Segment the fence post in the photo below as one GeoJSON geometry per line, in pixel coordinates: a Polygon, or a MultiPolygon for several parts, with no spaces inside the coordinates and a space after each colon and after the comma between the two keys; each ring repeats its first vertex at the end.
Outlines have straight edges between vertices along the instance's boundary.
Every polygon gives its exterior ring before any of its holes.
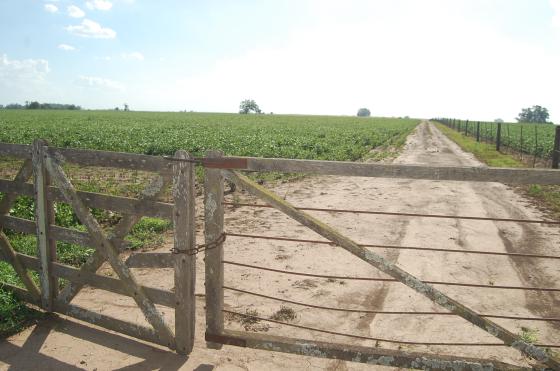
{"type": "Polygon", "coordinates": [[[52,201],[48,198],[48,188],[50,184],[50,177],[47,171],[45,161],[47,155],[46,151],[47,145],[46,141],[38,139],[33,142],[32,160],[35,203],[35,217],[37,240],[37,249],[40,262],[40,270],[41,302],[43,309],[49,312],[53,310],[53,300],[57,293],[57,282],[56,278],[52,273],[52,261],[56,259],[56,242],[50,236],[50,225],[54,223],[54,210],[52,201]]]}
{"type": "MultiPolygon", "coordinates": [[[[196,254],[188,253],[196,248],[195,209],[195,174],[194,163],[176,161],[173,166],[173,190],[174,208],[173,212],[174,234],[174,247],[173,251],[176,255],[174,261],[175,303],[175,331],[176,349],[179,354],[189,354],[192,350],[194,345],[195,323],[195,316],[196,254]]],[[[186,151],[180,150],[175,152],[175,158],[193,159],[186,151]]]]}
{"type": "Polygon", "coordinates": [[[560,126],[556,126],[555,131],[555,135],[553,151],[552,156],[552,167],[553,169],[557,169],[559,168],[560,152],[560,126]]]}
{"type": "Polygon", "coordinates": [[[502,123],[500,122],[497,123],[496,141],[496,151],[500,151],[501,143],[501,131],[502,123]]]}
{"type": "MultiPolygon", "coordinates": [[[[223,287],[224,281],[223,262],[223,244],[219,243],[216,247],[205,251],[205,282],[206,304],[206,334],[215,335],[222,334],[224,329],[223,302],[224,298],[223,287]]],[[[218,239],[222,235],[224,227],[224,211],[223,206],[224,180],[221,169],[214,169],[206,168],[205,172],[204,187],[205,191],[204,200],[205,224],[205,243],[212,243],[218,239]]],[[[207,157],[222,157],[222,152],[218,151],[207,151],[207,157]]],[[[208,343],[209,348],[220,349],[222,344],[208,343]]]]}
{"type": "Polygon", "coordinates": [[[469,120],[466,120],[465,123],[465,136],[468,136],[468,128],[469,120]]]}
{"type": "Polygon", "coordinates": [[[480,142],[480,121],[477,122],[476,131],[476,141],[479,142],[480,142]]]}

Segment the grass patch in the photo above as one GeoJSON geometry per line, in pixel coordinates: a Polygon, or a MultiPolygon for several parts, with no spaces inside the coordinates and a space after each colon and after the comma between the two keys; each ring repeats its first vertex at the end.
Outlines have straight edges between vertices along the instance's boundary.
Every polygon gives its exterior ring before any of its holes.
{"type": "MultiPolygon", "coordinates": [[[[501,153],[495,150],[495,146],[490,144],[476,142],[474,138],[468,137],[439,123],[434,123],[440,131],[460,146],[464,150],[472,153],[481,161],[492,167],[526,167],[522,162],[509,155],[501,153]]],[[[536,201],[537,206],[555,220],[560,219],[560,185],[521,185],[515,188],[520,190],[527,196],[536,201]]]]}
{"type": "Polygon", "coordinates": [[[512,168],[525,167],[523,163],[509,155],[498,152],[495,148],[496,145],[478,142],[474,139],[438,123],[434,123],[436,127],[448,137],[456,143],[465,151],[473,153],[477,159],[492,167],[508,167],[512,168]]]}
{"type": "Polygon", "coordinates": [[[287,322],[296,319],[297,316],[295,311],[291,308],[285,306],[281,306],[281,308],[270,316],[270,319],[283,322],[287,322]]]}

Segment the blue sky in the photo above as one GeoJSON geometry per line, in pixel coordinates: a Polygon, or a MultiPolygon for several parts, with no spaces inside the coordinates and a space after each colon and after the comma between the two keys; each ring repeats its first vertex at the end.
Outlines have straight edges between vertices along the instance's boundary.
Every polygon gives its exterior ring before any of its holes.
{"type": "Polygon", "coordinates": [[[549,108],[553,120],[560,122],[560,102],[558,98],[560,55],[560,0],[448,0],[322,1],[316,0],[200,1],[92,0],[86,1],[0,0],[0,104],[30,100],[79,104],[87,108],[109,108],[128,103],[135,110],[182,110],[236,112],[241,99],[252,98],[267,112],[284,113],[353,115],[359,107],[369,107],[373,115],[422,117],[445,116],[478,119],[513,119],[522,107],[539,104],[549,108]]]}

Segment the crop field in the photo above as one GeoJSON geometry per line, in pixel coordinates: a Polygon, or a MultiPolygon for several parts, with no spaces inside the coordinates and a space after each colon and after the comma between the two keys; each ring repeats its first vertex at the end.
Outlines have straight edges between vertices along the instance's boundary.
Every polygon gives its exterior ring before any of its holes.
{"type": "MultiPolygon", "coordinates": [[[[502,123],[501,141],[502,145],[508,149],[520,153],[530,154],[543,159],[548,159],[552,156],[555,133],[555,125],[547,124],[513,123],[502,123]]],[[[489,122],[480,122],[480,138],[484,141],[495,143],[497,136],[497,124],[489,122]]],[[[456,120],[454,126],[451,122],[445,124],[463,133],[466,131],[469,136],[476,137],[477,123],[473,121],[469,122],[460,120],[456,120]]]]}
{"type": "MultiPolygon", "coordinates": [[[[46,111],[0,110],[0,142],[31,144],[36,137],[45,139],[54,146],[140,153],[154,155],[171,155],[179,148],[201,156],[208,149],[219,149],[230,155],[355,161],[366,157],[381,158],[387,153],[384,149],[401,145],[419,121],[410,119],[367,118],[320,116],[253,115],[188,113],[154,113],[98,111],[46,111]]],[[[100,173],[94,169],[71,167],[66,170],[79,190],[136,197],[148,177],[137,172],[111,171],[107,169],[100,173]]],[[[38,313],[30,310],[0,287],[0,336],[17,331],[38,313]]],[[[169,222],[153,218],[143,218],[134,228],[127,238],[129,248],[133,249],[154,247],[163,242],[163,234],[170,226],[169,222]]],[[[72,244],[57,242],[58,261],[79,268],[94,250],[72,244]]],[[[30,255],[36,255],[35,236],[4,230],[16,251],[30,255]]],[[[56,224],[63,227],[84,230],[70,207],[63,203],[56,203],[56,224]]],[[[9,215],[26,219],[34,219],[33,199],[22,195],[15,203],[9,215]]],[[[0,158],[0,178],[12,178],[22,164],[17,161],[0,158]]],[[[111,229],[121,216],[103,210],[93,209],[93,213],[104,228],[111,229]]],[[[9,264],[0,261],[0,281],[16,285],[22,284],[9,264]]],[[[66,283],[61,279],[60,286],[66,283]]]]}
{"type": "Polygon", "coordinates": [[[409,119],[369,118],[326,116],[250,115],[202,113],[156,113],[100,111],[38,111],[0,110],[0,142],[29,144],[36,138],[46,139],[54,146],[141,153],[152,155],[171,155],[178,149],[184,149],[196,155],[202,155],[206,149],[219,149],[228,155],[355,161],[366,155],[371,149],[405,136],[416,126],[419,120],[409,119]]]}

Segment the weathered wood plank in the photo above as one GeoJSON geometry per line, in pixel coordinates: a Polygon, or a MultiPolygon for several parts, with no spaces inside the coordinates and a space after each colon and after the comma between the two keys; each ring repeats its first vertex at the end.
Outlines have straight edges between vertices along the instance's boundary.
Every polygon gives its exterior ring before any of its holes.
{"type": "MultiPolygon", "coordinates": [[[[222,333],[224,328],[223,306],[224,301],[223,284],[224,286],[223,259],[223,244],[219,244],[216,248],[210,249],[205,251],[205,279],[206,307],[206,332],[211,333],[222,333]]],[[[224,228],[224,210],[223,206],[224,180],[221,170],[206,168],[205,172],[204,185],[205,243],[209,244],[217,240],[223,232],[224,228]]],[[[209,151],[206,157],[213,158],[220,158],[223,154],[218,151],[209,151]]],[[[209,344],[210,347],[219,349],[222,346],[218,344],[209,344]]]]}
{"type": "Polygon", "coordinates": [[[461,317],[501,340],[506,344],[520,351],[526,355],[555,368],[560,368],[560,361],[549,355],[542,349],[526,342],[516,335],[499,325],[479,315],[474,311],[430,285],[423,282],[416,277],[379,255],[363,247],[326,224],[306,213],[296,209],[293,205],[246,177],[230,170],[223,171],[230,180],[253,195],[265,201],[283,213],[343,248],[354,255],[428,298],[437,304],[461,317]]]}
{"type": "Polygon", "coordinates": [[[43,309],[47,311],[52,311],[52,304],[57,292],[57,279],[52,273],[51,268],[51,264],[56,258],[56,243],[50,235],[49,225],[54,224],[54,210],[52,201],[48,199],[47,191],[50,181],[50,177],[47,172],[45,164],[46,152],[46,142],[42,140],[35,140],[33,144],[33,155],[32,159],[35,197],[35,219],[38,255],[41,262],[41,268],[39,272],[40,277],[42,305],[43,309]]]}
{"type": "Polygon", "coordinates": [[[91,311],[81,307],[56,300],[54,303],[54,308],[56,312],[105,328],[109,330],[117,332],[136,338],[165,346],[168,346],[167,342],[159,337],[154,330],[143,326],[113,318],[102,314],[91,311]]]}
{"type": "Polygon", "coordinates": [[[249,348],[295,354],[299,355],[364,363],[374,365],[425,370],[431,369],[455,371],[464,370],[490,370],[527,371],[531,369],[492,360],[440,355],[436,355],[432,353],[421,353],[379,348],[336,343],[277,336],[238,331],[226,330],[222,335],[206,334],[206,341],[217,342],[224,344],[249,348]]]}
{"type": "Polygon", "coordinates": [[[36,223],[33,221],[21,218],[10,216],[4,215],[0,215],[0,227],[5,228],[3,229],[8,229],[27,234],[31,234],[36,235],[36,223]]]}
{"type": "MultiPolygon", "coordinates": [[[[176,302],[175,315],[175,334],[177,346],[177,351],[181,354],[188,354],[192,351],[194,344],[195,322],[195,311],[196,255],[191,253],[196,248],[195,219],[195,169],[193,163],[183,162],[176,162],[173,167],[173,188],[174,208],[173,212],[174,234],[174,250],[175,254],[174,265],[175,298],[176,302]]],[[[175,158],[192,159],[191,155],[184,151],[180,150],[175,153],[175,158]]]]}
{"type": "MultiPolygon", "coordinates": [[[[57,155],[65,157],[68,162],[85,166],[94,166],[129,169],[144,171],[154,172],[162,174],[171,172],[172,162],[160,156],[154,156],[139,154],[118,152],[93,150],[50,147],[48,150],[48,155],[57,155]]],[[[4,143],[0,142],[0,157],[6,156],[27,159],[31,159],[32,155],[32,146],[18,144],[4,143]]]]}
{"type": "MultiPolygon", "coordinates": [[[[13,181],[1,180],[0,185],[0,192],[6,193],[0,202],[0,215],[4,215],[9,213],[12,206],[18,196],[17,191],[18,187],[21,187],[31,177],[33,173],[33,169],[31,160],[26,160],[16,175],[13,181]],[[14,189],[3,189],[1,184],[5,182],[10,183],[14,189]]],[[[31,192],[33,192],[33,187],[30,183],[29,186],[31,188],[31,192]]]]}
{"type": "Polygon", "coordinates": [[[0,157],[12,157],[24,159],[31,159],[31,155],[32,149],[30,145],[15,144],[9,143],[4,143],[0,142],[0,157]]]}
{"type": "Polygon", "coordinates": [[[175,256],[170,253],[134,253],[127,258],[125,262],[128,267],[133,268],[173,268],[174,266],[175,256]]]}
{"type": "MultiPolygon", "coordinates": [[[[270,171],[348,176],[395,178],[439,180],[485,182],[499,182],[509,184],[560,184],[560,171],[551,169],[501,168],[473,167],[454,167],[384,164],[310,160],[280,159],[245,157],[247,164],[246,170],[253,171],[270,171]]],[[[241,157],[228,157],[228,159],[241,159],[241,157]]]]}
{"type": "MultiPolygon", "coordinates": [[[[157,175],[141,193],[140,200],[146,200],[155,201],[165,192],[166,185],[170,182],[170,177],[157,175]]],[[[141,218],[141,216],[128,214],[123,216],[123,217],[115,227],[112,233],[108,238],[116,244],[124,239],[124,238],[141,218]]],[[[88,272],[96,272],[106,259],[102,252],[96,250],[92,256],[87,260],[81,268],[81,271],[88,272]]],[[[64,288],[59,294],[59,298],[65,302],[70,302],[74,296],[78,293],[83,285],[76,283],[71,283],[64,288]]],[[[121,243],[120,248],[122,249],[123,245],[121,243]]]]}
{"type": "Polygon", "coordinates": [[[68,162],[84,166],[93,166],[117,168],[128,169],[143,171],[154,172],[160,174],[170,174],[172,166],[172,162],[160,156],[154,156],[131,153],[91,150],[79,149],[61,148],[51,147],[48,152],[51,157],[56,156],[60,160],[62,156],[68,162]]]}
{"type": "Polygon", "coordinates": [[[17,286],[6,283],[1,283],[0,286],[1,289],[12,292],[16,297],[25,302],[30,303],[39,307],[41,306],[41,301],[39,297],[39,299],[35,299],[33,295],[32,295],[26,290],[17,286]]]}
{"type": "MultiPolygon", "coordinates": [[[[73,282],[77,282],[121,295],[130,296],[128,292],[123,286],[120,280],[114,278],[87,272],[82,272],[77,268],[54,262],[52,265],[52,269],[55,275],[59,277],[64,278],[73,282]]],[[[166,306],[171,308],[175,308],[175,295],[171,292],[156,288],[141,286],[145,293],[154,303],[166,306]]],[[[39,258],[15,252],[15,255],[23,268],[37,271],[41,268],[39,258]]],[[[12,257],[1,254],[0,259],[10,263],[14,260],[12,257]]]]}
{"type": "Polygon", "coordinates": [[[154,304],[147,296],[144,291],[137,282],[133,274],[120,258],[118,250],[105,235],[99,224],[92,215],[89,210],[81,201],[60,165],[51,157],[47,155],[46,162],[46,166],[51,176],[64,195],[67,202],[71,205],[78,218],[88,231],[96,245],[98,250],[103,252],[107,257],[109,263],[122,282],[123,287],[127,289],[129,295],[134,299],[148,321],[154,328],[158,336],[171,348],[175,347],[174,335],[165,322],[154,304]]]}
{"type": "MultiPolygon", "coordinates": [[[[168,203],[117,196],[108,195],[90,192],[77,191],[77,193],[87,207],[103,209],[126,214],[133,214],[172,220],[172,215],[173,205],[168,203]]],[[[18,182],[0,179],[0,192],[15,193],[12,197],[14,200],[20,195],[34,197],[34,190],[32,184],[18,182]]],[[[48,189],[48,196],[52,201],[59,202],[64,202],[64,198],[59,189],[51,186],[48,189]]],[[[1,202],[4,203],[4,198],[1,202]]]]}
{"type": "Polygon", "coordinates": [[[11,264],[26,288],[30,295],[32,295],[36,302],[41,300],[41,294],[39,288],[35,284],[31,276],[27,270],[21,262],[16,251],[14,250],[6,236],[1,230],[0,233],[0,251],[7,261],[11,264]]]}

